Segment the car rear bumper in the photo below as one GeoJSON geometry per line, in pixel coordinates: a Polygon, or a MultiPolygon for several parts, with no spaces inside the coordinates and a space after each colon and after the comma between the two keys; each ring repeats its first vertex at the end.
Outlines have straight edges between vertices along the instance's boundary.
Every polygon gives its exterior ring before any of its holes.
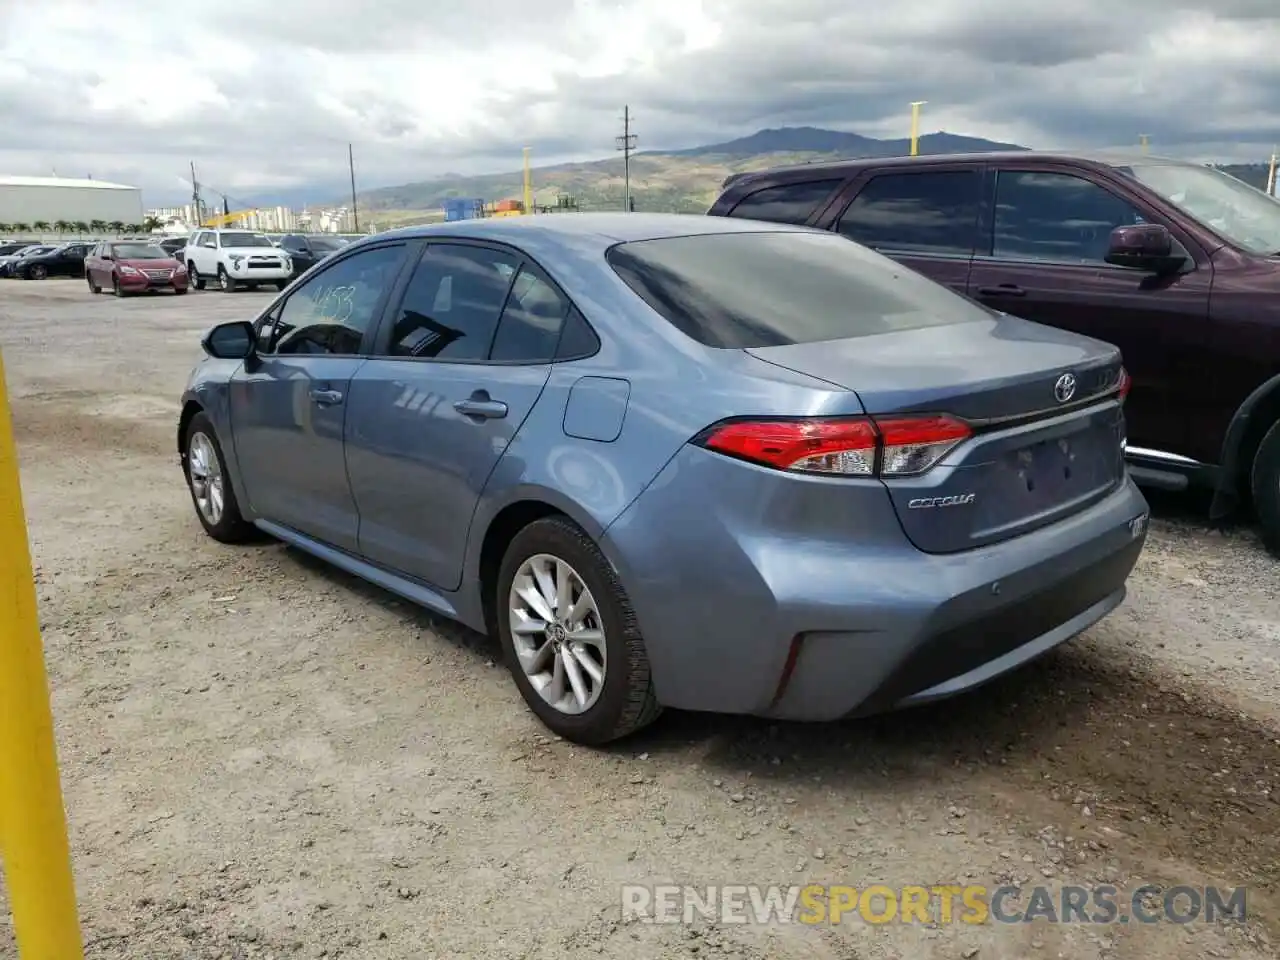
{"type": "Polygon", "coordinates": [[[876,481],[816,481],[746,465],[691,447],[682,452],[607,531],[602,545],[622,575],[647,644],[658,700],[670,707],[804,720],[827,720],[938,699],[968,690],[1041,655],[1101,619],[1124,600],[1126,579],[1145,544],[1147,503],[1129,478],[1098,503],[1047,528],[960,554],[928,555],[913,548],[903,533],[883,486],[876,481]]]}

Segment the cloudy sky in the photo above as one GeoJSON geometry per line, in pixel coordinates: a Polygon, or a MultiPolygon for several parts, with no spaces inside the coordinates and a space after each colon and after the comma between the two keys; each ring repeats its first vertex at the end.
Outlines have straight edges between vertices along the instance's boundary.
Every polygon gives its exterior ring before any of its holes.
{"type": "Polygon", "coordinates": [[[0,174],[92,176],[142,185],[148,204],[181,199],[188,162],[194,160],[202,180],[240,198],[278,187],[345,182],[347,142],[354,142],[360,186],[395,184],[449,172],[496,172],[519,168],[522,146],[532,146],[535,163],[611,156],[624,102],[632,106],[641,150],[691,146],[740,136],[766,126],[815,125],[879,136],[906,136],[910,100],[927,100],[921,127],[1046,147],[1131,144],[1149,133],[1153,152],[1217,159],[1263,160],[1280,137],[1280,0],[1044,0],[458,0],[185,0],[180,5],[158,0],[0,0],[0,174]]]}

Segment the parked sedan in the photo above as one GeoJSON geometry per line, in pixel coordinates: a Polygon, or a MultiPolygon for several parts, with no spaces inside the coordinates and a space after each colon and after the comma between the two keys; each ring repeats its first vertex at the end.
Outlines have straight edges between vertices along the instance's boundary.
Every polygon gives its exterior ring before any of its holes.
{"type": "Polygon", "coordinates": [[[98,294],[107,287],[118,297],[155,290],[171,290],[179,296],[188,292],[188,277],[185,267],[176,259],[156,243],[116,241],[97,244],[85,261],[85,273],[90,292],[98,294]]]}
{"type": "Polygon", "coordinates": [[[451,222],[391,232],[336,253],[255,319],[213,327],[183,396],[176,440],[198,520],[213,539],[234,543],[260,530],[427,608],[498,636],[520,694],[551,731],[580,743],[601,744],[641,728],[667,707],[822,721],[960,694],[1044,653],[1115,610],[1146,538],[1147,505],[1123,468],[1125,374],[1114,346],[988,310],[853,242],[807,228],[675,215],[589,214],[451,222]]]}
{"type": "Polygon", "coordinates": [[[295,277],[300,275],[328,256],[342,249],[347,245],[347,241],[335,236],[299,234],[288,234],[281,239],[280,246],[289,253],[293,264],[295,277]]]}
{"type": "Polygon", "coordinates": [[[18,276],[17,269],[21,261],[28,256],[34,256],[57,250],[57,245],[47,244],[30,244],[9,255],[0,257],[0,277],[8,278],[18,276]]]}
{"type": "Polygon", "coordinates": [[[0,245],[0,276],[4,276],[6,265],[39,245],[31,242],[13,242],[0,245]]]}
{"type": "Polygon", "coordinates": [[[84,259],[91,248],[89,243],[67,243],[39,252],[28,253],[12,265],[13,274],[27,280],[42,280],[48,277],[75,277],[84,275],[84,259]]]}

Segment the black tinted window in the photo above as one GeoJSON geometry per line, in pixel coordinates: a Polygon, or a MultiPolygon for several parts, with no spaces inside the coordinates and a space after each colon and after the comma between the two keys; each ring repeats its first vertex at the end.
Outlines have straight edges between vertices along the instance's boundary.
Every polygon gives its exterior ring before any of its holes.
{"type": "Polygon", "coordinates": [[[556,359],[573,359],[593,355],[599,348],[599,341],[592,329],[577,309],[571,307],[563,327],[556,353],[556,359]]]}
{"type": "Polygon", "coordinates": [[[487,357],[498,319],[519,260],[514,254],[487,248],[448,244],[431,244],[416,268],[406,292],[388,349],[390,356],[469,360],[482,360],[487,357]]]}
{"type": "Polygon", "coordinates": [[[987,318],[989,312],[897,263],[834,235],[803,232],[775,232],[692,236],[625,243],[611,249],[607,258],[620,277],[667,321],[697,341],[713,347],[750,348],[865,336],[987,318]]]}
{"type": "Polygon", "coordinates": [[[840,179],[789,184],[768,188],[749,194],[729,214],[733,217],[803,225],[815,211],[841,184],[840,179]]]}
{"type": "Polygon", "coordinates": [[[836,228],[840,234],[868,246],[905,252],[960,254],[968,255],[973,252],[981,195],[981,184],[978,170],[926,172],[875,176],[865,185],[843,214],[836,228]]]}
{"type": "Polygon", "coordinates": [[[569,305],[556,289],[533,269],[526,266],[521,268],[511,286],[493,343],[490,359],[497,361],[549,361],[555,356],[562,325],[569,305]]]}
{"type": "Polygon", "coordinates": [[[1109,246],[1110,233],[1117,226],[1141,223],[1143,219],[1133,206],[1098,185],[1080,177],[1058,173],[1001,171],[997,180],[993,256],[1013,259],[1037,259],[1061,261],[1103,262],[1109,246]]]}
{"type": "Polygon", "coordinates": [[[343,260],[309,280],[290,295],[281,308],[268,346],[280,354],[315,354],[348,355],[359,354],[363,335],[375,318],[380,300],[395,280],[404,250],[402,245],[368,250],[343,260]]]}

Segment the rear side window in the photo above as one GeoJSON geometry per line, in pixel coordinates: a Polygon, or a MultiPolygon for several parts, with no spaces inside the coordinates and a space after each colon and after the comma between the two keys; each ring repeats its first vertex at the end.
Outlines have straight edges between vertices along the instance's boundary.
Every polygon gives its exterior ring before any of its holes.
{"type": "Polygon", "coordinates": [[[907,268],[835,235],[812,232],[765,232],[716,234],[638,241],[616,245],[607,254],[608,261],[624,282],[666,320],[694,340],[711,347],[744,349],[868,336],[989,318],[991,313],[907,268]]]}
{"type": "Polygon", "coordinates": [[[829,180],[795,183],[762,189],[750,194],[737,204],[730,213],[730,217],[801,225],[805,224],[822,203],[827,200],[843,181],[829,180]]]}
{"type": "Polygon", "coordinates": [[[975,169],[883,175],[876,176],[865,185],[840,218],[836,230],[842,235],[870,247],[901,252],[973,255],[981,200],[981,181],[979,171],[975,169]]]}

